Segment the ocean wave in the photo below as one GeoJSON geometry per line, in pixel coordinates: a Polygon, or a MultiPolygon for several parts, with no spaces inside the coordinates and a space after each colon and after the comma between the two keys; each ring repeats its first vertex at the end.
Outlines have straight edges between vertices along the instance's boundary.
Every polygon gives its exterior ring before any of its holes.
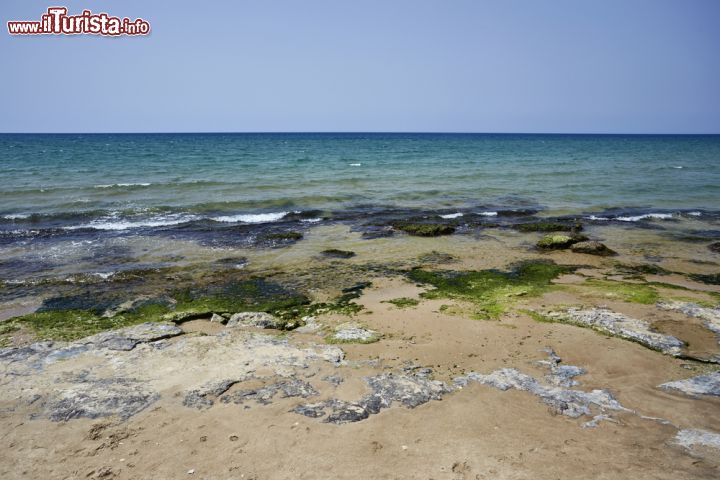
{"type": "Polygon", "coordinates": [[[616,217],[616,220],[626,222],[636,222],[641,220],[650,219],[657,219],[661,220],[665,219],[669,219],[673,217],[673,215],[669,213],[649,213],[633,216],[622,216],[616,217]]]}
{"type": "Polygon", "coordinates": [[[198,219],[198,217],[193,215],[173,214],[170,215],[140,220],[135,220],[121,219],[114,217],[99,219],[84,224],[62,227],[66,230],[95,229],[98,230],[125,230],[139,228],[158,227],[182,224],[198,219]]]}
{"type": "Polygon", "coordinates": [[[362,166],[362,163],[351,163],[347,165],[351,166],[356,167],[362,166]]]}
{"type": "Polygon", "coordinates": [[[106,184],[94,185],[94,188],[104,188],[125,187],[136,187],[140,186],[142,187],[146,187],[151,185],[151,183],[119,183],[115,184],[106,184]]]}
{"type": "Polygon", "coordinates": [[[8,220],[14,220],[27,219],[32,215],[28,214],[21,214],[17,213],[19,214],[11,214],[3,215],[2,218],[8,220]]]}
{"type": "Polygon", "coordinates": [[[322,218],[309,218],[307,219],[302,219],[299,221],[306,223],[317,223],[322,221],[322,218]]]}
{"type": "Polygon", "coordinates": [[[690,211],[692,212],[687,212],[687,215],[691,216],[698,217],[702,216],[702,212],[696,211],[690,211]]]}
{"type": "Polygon", "coordinates": [[[452,219],[460,217],[464,216],[462,215],[464,214],[459,212],[457,213],[441,215],[440,216],[441,218],[446,219],[452,219]]]}
{"type": "Polygon", "coordinates": [[[214,217],[212,220],[220,222],[234,223],[238,222],[249,223],[271,223],[280,220],[290,213],[286,211],[284,212],[265,213],[257,214],[244,214],[225,216],[214,217]]]}
{"type": "Polygon", "coordinates": [[[498,215],[498,212],[494,211],[488,211],[484,212],[479,212],[478,215],[490,217],[494,217],[498,215]]]}

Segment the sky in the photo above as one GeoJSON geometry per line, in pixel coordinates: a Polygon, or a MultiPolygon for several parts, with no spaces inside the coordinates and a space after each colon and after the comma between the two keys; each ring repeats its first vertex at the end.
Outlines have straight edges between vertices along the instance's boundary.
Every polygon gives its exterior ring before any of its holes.
{"type": "Polygon", "coordinates": [[[212,132],[303,131],[650,133],[720,133],[720,0],[320,0],[112,1],[70,1],[2,0],[0,44],[0,132],[212,132]],[[7,20],[38,20],[48,7],[60,4],[76,15],[84,9],[150,21],[152,32],[148,37],[44,36],[9,36],[7,20]]]}

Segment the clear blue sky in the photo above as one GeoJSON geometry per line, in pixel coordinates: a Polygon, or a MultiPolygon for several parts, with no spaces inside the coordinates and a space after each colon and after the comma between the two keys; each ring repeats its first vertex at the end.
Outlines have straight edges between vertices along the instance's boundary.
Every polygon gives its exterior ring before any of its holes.
{"type": "Polygon", "coordinates": [[[71,1],[1,0],[0,132],[338,131],[573,132],[720,133],[720,0],[378,0],[146,1],[71,1]],[[6,20],[37,20],[49,5],[67,5],[73,14],[87,7],[94,11],[149,20],[153,30],[149,37],[9,37],[5,24],[6,20]]]}

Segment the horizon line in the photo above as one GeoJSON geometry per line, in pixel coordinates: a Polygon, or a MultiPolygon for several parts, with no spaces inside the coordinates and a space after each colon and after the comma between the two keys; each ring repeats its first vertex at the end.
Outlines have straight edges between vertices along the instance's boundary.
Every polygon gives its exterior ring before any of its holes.
{"type": "Polygon", "coordinates": [[[683,133],[663,132],[524,132],[460,131],[367,131],[358,130],[338,131],[275,131],[271,130],[263,131],[256,131],[119,131],[75,132],[71,131],[63,132],[29,131],[19,132],[0,132],[0,135],[115,135],[164,134],[431,134],[440,135],[444,134],[453,135],[600,135],[615,136],[624,135],[647,136],[699,136],[720,135],[720,132],[687,132],[683,133]]]}

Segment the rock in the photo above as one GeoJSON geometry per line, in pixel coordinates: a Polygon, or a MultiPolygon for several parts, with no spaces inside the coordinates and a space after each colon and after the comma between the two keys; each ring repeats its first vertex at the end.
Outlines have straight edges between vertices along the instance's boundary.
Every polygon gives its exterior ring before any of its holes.
{"type": "Polygon", "coordinates": [[[371,393],[354,402],[332,399],[322,402],[300,405],[290,411],[312,418],[325,417],[323,422],[328,423],[340,424],[364,420],[372,414],[376,414],[385,408],[389,408],[395,402],[399,403],[407,408],[414,408],[431,400],[439,400],[452,389],[442,382],[412,375],[382,374],[364,379],[371,389],[371,393]]]}
{"type": "Polygon", "coordinates": [[[355,323],[348,322],[338,326],[333,334],[327,338],[330,342],[345,343],[372,343],[377,341],[380,339],[380,335],[376,332],[362,327],[355,323]]]}
{"type": "Polygon", "coordinates": [[[159,395],[146,390],[142,384],[133,380],[118,378],[96,380],[87,380],[75,386],[58,391],[49,401],[46,407],[47,417],[53,421],[66,421],[79,418],[88,418],[93,419],[102,417],[115,416],[126,419],[140,412],[159,399],[159,395]]]}
{"type": "Polygon", "coordinates": [[[182,329],[171,323],[163,322],[147,322],[138,325],[121,329],[100,333],[80,340],[76,343],[83,344],[92,344],[97,347],[106,348],[113,350],[131,350],[137,345],[141,343],[147,343],[179,335],[183,333],[182,329]]]}
{"type": "Polygon", "coordinates": [[[226,318],[222,316],[215,313],[214,312],[210,320],[210,321],[214,323],[219,323],[224,324],[228,322],[228,318],[226,318]]]}
{"type": "Polygon", "coordinates": [[[222,395],[234,385],[240,381],[239,379],[229,379],[216,382],[212,382],[204,385],[197,389],[187,392],[183,401],[183,405],[187,407],[191,407],[199,409],[205,409],[210,407],[214,404],[216,399],[222,395]]]}
{"type": "Polygon", "coordinates": [[[189,311],[171,312],[166,314],[162,316],[162,320],[167,322],[180,323],[187,321],[192,320],[209,317],[213,315],[213,312],[209,311],[199,310],[187,310],[189,311]]]}
{"type": "Polygon", "coordinates": [[[552,312],[547,315],[554,320],[592,328],[606,333],[637,342],[642,345],[672,356],[679,356],[684,345],[682,341],[673,336],[656,332],[651,329],[648,322],[623,315],[604,308],[595,308],[584,310],[576,308],[571,308],[565,312],[552,312]]]}
{"type": "Polygon", "coordinates": [[[335,258],[346,259],[354,257],[356,255],[355,252],[336,249],[328,249],[322,251],[321,254],[326,257],[335,258]]]}
{"type": "Polygon", "coordinates": [[[683,429],[678,432],[674,438],[675,443],[689,450],[692,450],[696,447],[706,447],[714,449],[720,449],[720,434],[708,431],[696,429],[683,429]]]}
{"type": "Polygon", "coordinates": [[[316,317],[312,316],[307,316],[302,318],[303,325],[293,330],[298,333],[308,334],[312,334],[317,333],[322,330],[322,325],[318,323],[316,317]]]}
{"type": "Polygon", "coordinates": [[[504,368],[485,375],[473,372],[455,379],[454,383],[459,386],[463,386],[473,381],[502,390],[514,389],[528,392],[539,397],[542,401],[551,407],[554,412],[574,418],[592,415],[591,407],[598,408],[602,411],[610,410],[621,411],[628,411],[606,390],[593,390],[589,392],[569,389],[552,385],[545,385],[529,375],[524,374],[513,368],[504,368]]]}
{"type": "Polygon", "coordinates": [[[718,337],[718,341],[720,344],[720,307],[712,308],[702,307],[694,303],[673,301],[674,302],[661,302],[657,304],[658,307],[664,310],[679,312],[691,317],[700,319],[708,329],[714,332],[718,337]]]}
{"type": "Polygon", "coordinates": [[[670,390],[678,391],[690,396],[706,395],[711,396],[720,396],[720,370],[715,372],[686,379],[669,382],[660,385],[659,388],[670,390]]]}
{"type": "Polygon", "coordinates": [[[282,329],[285,325],[284,321],[268,313],[262,312],[240,312],[232,315],[227,323],[227,327],[249,326],[253,327],[269,329],[282,329]]]}
{"type": "Polygon", "coordinates": [[[220,400],[224,403],[230,403],[241,404],[246,401],[253,400],[260,404],[270,404],[275,395],[279,393],[281,398],[286,398],[295,397],[306,398],[319,395],[319,393],[310,383],[297,379],[289,379],[263,386],[258,388],[239,390],[225,396],[220,400]]]}
{"type": "Polygon", "coordinates": [[[576,253],[581,253],[602,256],[610,256],[618,254],[609,248],[601,242],[595,241],[582,241],[584,242],[579,242],[571,246],[571,250],[576,253]]]}
{"type": "Polygon", "coordinates": [[[720,253],[720,242],[715,242],[711,244],[706,247],[711,251],[716,253],[720,253]]]}
{"type": "Polygon", "coordinates": [[[587,236],[579,235],[574,235],[570,236],[566,235],[546,235],[537,242],[537,247],[541,249],[565,249],[577,243],[588,240],[587,236]]]}
{"type": "Polygon", "coordinates": [[[398,222],[392,225],[395,229],[400,230],[413,236],[430,237],[449,235],[453,234],[456,231],[454,225],[434,223],[414,223],[398,222]]]}

